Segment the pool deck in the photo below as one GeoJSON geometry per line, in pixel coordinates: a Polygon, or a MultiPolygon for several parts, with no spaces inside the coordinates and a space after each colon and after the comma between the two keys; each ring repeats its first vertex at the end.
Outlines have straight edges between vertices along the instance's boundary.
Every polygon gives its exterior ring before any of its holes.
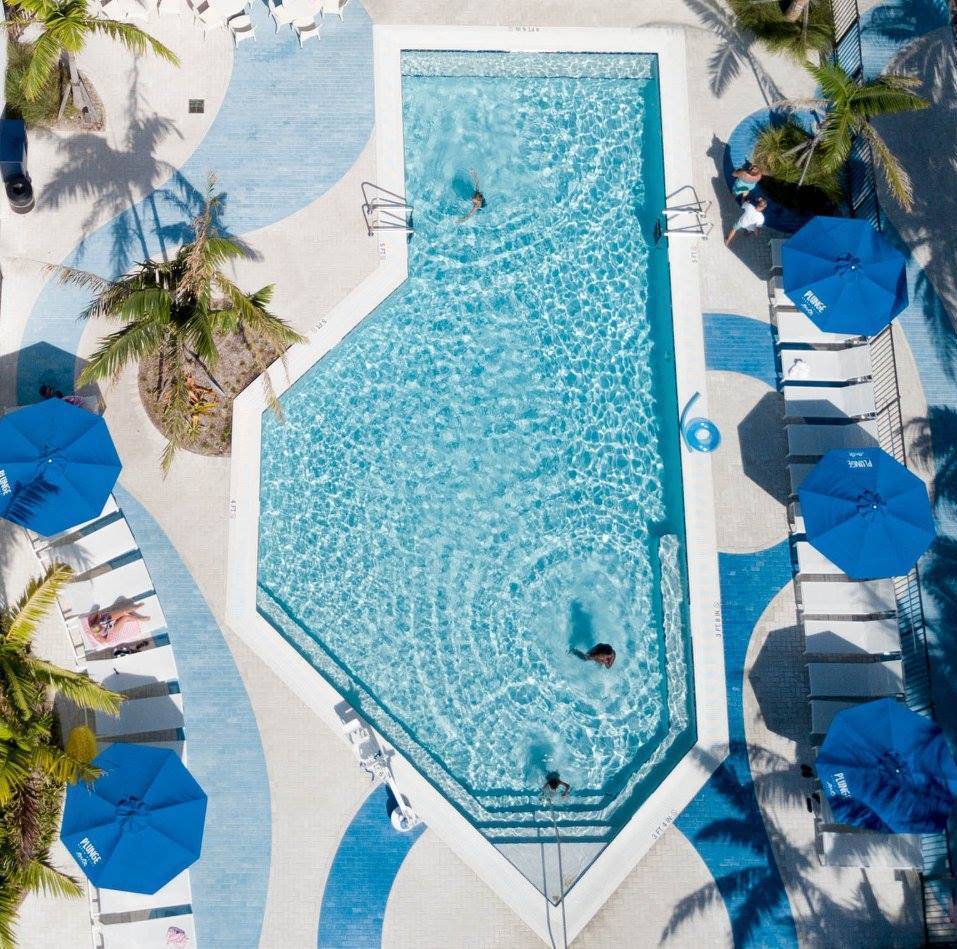
{"type": "MultiPolygon", "coordinates": [[[[426,0],[354,0],[345,11],[344,32],[327,22],[322,43],[300,50],[256,12],[257,38],[234,51],[223,33],[203,34],[187,22],[153,19],[148,27],[182,55],[181,70],[130,57],[96,40],[80,58],[105,103],[110,122],[104,133],[32,137],[28,166],[40,199],[33,214],[18,218],[0,205],[0,404],[32,397],[17,368],[59,350],[90,352],[103,327],[75,325],[75,313],[58,313],[36,261],[63,261],[83,239],[94,254],[97,230],[188,166],[195,187],[208,167],[238,189],[273,171],[256,162],[256,141],[236,150],[250,127],[270,141],[272,162],[301,161],[302,124],[272,104],[273,88],[251,95],[265,62],[296,69],[306,56],[319,57],[330,90],[372,81],[371,29],[365,58],[366,11],[374,24],[545,27],[680,26],[688,51],[692,178],[700,196],[714,199],[715,232],[697,247],[711,412],[726,438],[713,463],[725,632],[725,667],[733,752],[712,781],[659,840],[577,938],[574,945],[921,945],[920,891],[911,873],[827,869],[818,862],[797,766],[807,760],[806,693],[786,547],[780,402],[775,392],[766,290],[767,242],[741,238],[729,252],[719,236],[735,213],[722,176],[724,149],[739,122],[777,96],[809,94],[809,79],[796,64],[735,41],[742,68],[717,92],[708,61],[721,42],[713,30],[724,14],[707,3],[627,1],[613,5],[539,0],[491,0],[481,5],[426,0]],[[205,115],[186,116],[185,100],[205,96],[205,115]],[[338,40],[349,56],[334,58],[338,40]]],[[[149,518],[154,560],[182,564],[213,617],[247,694],[256,728],[204,721],[222,740],[203,752],[228,775],[232,748],[259,742],[268,776],[268,795],[250,820],[266,820],[272,843],[268,853],[248,852],[237,834],[233,868],[217,864],[209,873],[197,927],[202,945],[222,947],[535,946],[543,942],[428,828],[401,854],[348,748],[230,628],[227,589],[230,461],[182,454],[164,481],[157,461],[163,443],[138,402],[135,373],[127,371],[106,395],[106,416],[125,464],[121,484],[149,518]],[[231,925],[231,900],[256,901],[265,887],[263,919],[231,925]]],[[[275,220],[237,202],[235,227],[263,255],[236,268],[242,285],[277,283],[276,310],[307,333],[377,269],[380,260],[359,214],[359,184],[377,178],[376,137],[357,94],[347,108],[331,93],[310,106],[310,153],[317,166],[337,170],[314,194],[291,174],[275,220]],[[327,117],[343,113],[356,119],[344,129],[327,117]]],[[[19,937],[24,948],[88,946],[87,905],[30,897],[23,907],[19,937]]],[[[946,387],[931,372],[929,342],[908,323],[898,335],[898,360],[907,417],[923,419],[946,387]]],[[[0,594],[13,593],[37,567],[22,533],[5,523],[0,526],[0,594]]],[[[926,199],[921,226],[894,219],[904,239],[921,247],[919,261],[944,260],[951,231],[926,199]]],[[[222,683],[212,674],[185,696],[188,709],[209,707],[222,683]]],[[[70,655],[53,624],[42,630],[37,649],[66,664],[70,655]]],[[[130,239],[113,227],[111,247],[130,239]]],[[[944,308],[956,309],[942,286],[944,308]]]]}

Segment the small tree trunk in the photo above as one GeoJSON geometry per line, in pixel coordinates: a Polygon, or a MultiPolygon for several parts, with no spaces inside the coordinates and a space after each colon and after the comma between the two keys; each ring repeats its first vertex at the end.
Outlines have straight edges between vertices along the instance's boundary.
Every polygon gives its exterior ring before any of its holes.
{"type": "Polygon", "coordinates": [[[783,17],[789,22],[797,22],[809,7],[811,0],[791,0],[787,9],[783,17]]]}
{"type": "Polygon", "coordinates": [[[202,370],[204,374],[216,389],[225,397],[226,392],[212,373],[210,369],[200,357],[197,353],[191,350],[189,355],[202,370]]]}

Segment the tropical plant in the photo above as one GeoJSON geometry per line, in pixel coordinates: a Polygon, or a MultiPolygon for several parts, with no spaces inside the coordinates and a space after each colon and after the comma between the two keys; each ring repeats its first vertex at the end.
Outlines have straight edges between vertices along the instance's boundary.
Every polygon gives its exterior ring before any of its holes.
{"type": "Polygon", "coordinates": [[[34,656],[31,646],[39,624],[54,605],[58,591],[72,575],[72,568],[54,563],[44,575],[31,581],[17,604],[0,609],[0,947],[13,946],[16,913],[24,895],[34,889],[61,896],[79,896],[81,891],[76,881],[51,866],[48,851],[56,832],[65,783],[96,778],[99,772],[91,763],[96,743],[87,729],[75,729],[64,747],[60,745],[51,700],[57,694],[84,708],[116,713],[123,698],[81,675],[34,656]]]}
{"type": "Polygon", "coordinates": [[[7,28],[19,29],[31,24],[37,24],[43,29],[38,39],[29,46],[30,60],[20,79],[22,93],[27,100],[35,101],[51,78],[64,63],[68,74],[73,105],[81,110],[87,105],[75,60],[91,36],[101,34],[119,42],[133,53],[139,55],[150,52],[175,65],[179,64],[179,58],[162,43],[135,25],[94,15],[87,0],[16,0],[9,6],[10,14],[5,24],[7,28]]]}
{"type": "Polygon", "coordinates": [[[816,80],[821,91],[819,97],[780,103],[790,109],[812,109],[817,115],[815,131],[794,151],[795,161],[802,171],[809,170],[815,161],[822,170],[839,171],[850,158],[855,141],[860,138],[870,146],[876,166],[880,169],[891,193],[905,210],[911,210],[913,203],[913,191],[910,177],[872,124],[873,120],[886,115],[927,108],[928,102],[911,90],[919,86],[919,80],[909,76],[888,74],[869,80],[854,79],[842,66],[834,64],[816,66],[808,64],[806,68],[816,80]]]}
{"type": "Polygon", "coordinates": [[[773,52],[791,55],[803,61],[815,54],[820,60],[833,48],[834,40],[833,22],[830,0],[794,0],[784,12],[777,0],[727,0],[735,16],[738,28],[753,33],[764,46],[773,52]]]}
{"type": "Polygon", "coordinates": [[[57,120],[63,93],[62,77],[57,71],[50,75],[33,99],[28,99],[23,92],[23,79],[32,59],[32,45],[18,42],[12,38],[7,39],[7,70],[5,80],[5,112],[8,117],[22,119],[27,125],[32,127],[53,125],[57,120]]]}
{"type": "MultiPolygon", "coordinates": [[[[812,213],[827,213],[807,206],[818,203],[809,191],[822,195],[832,208],[841,201],[842,185],[839,172],[824,165],[822,153],[810,150],[811,134],[796,121],[790,119],[782,123],[770,124],[757,136],[752,152],[752,160],[763,172],[762,189],[773,192],[777,184],[784,185],[783,190],[791,196],[791,200],[784,199],[784,203],[812,213]],[[807,153],[809,157],[803,164],[798,161],[798,156],[807,153]]],[[[782,195],[774,194],[779,203],[782,195]]]]}
{"type": "MultiPolygon", "coordinates": [[[[207,410],[200,395],[210,391],[196,382],[197,372],[219,387],[213,375],[218,360],[217,337],[244,332],[257,336],[281,352],[304,338],[268,309],[274,288],[271,284],[249,294],[240,289],[221,269],[233,261],[252,256],[239,241],[222,233],[216,222],[221,196],[215,193],[215,179],[211,176],[204,206],[192,225],[192,239],[183,245],[170,261],[145,260],[131,274],[110,282],[87,272],[64,268],[53,268],[63,280],[92,290],[96,295],[83,314],[88,318],[100,317],[123,322],[124,327],[104,338],[99,349],[92,354],[78,381],[80,385],[117,376],[126,365],[158,355],[160,368],[158,385],[163,428],[168,440],[162,459],[163,471],[169,470],[176,450],[187,445],[196,428],[198,416],[207,410]]],[[[264,373],[268,367],[264,362],[259,369],[264,373]]]]}

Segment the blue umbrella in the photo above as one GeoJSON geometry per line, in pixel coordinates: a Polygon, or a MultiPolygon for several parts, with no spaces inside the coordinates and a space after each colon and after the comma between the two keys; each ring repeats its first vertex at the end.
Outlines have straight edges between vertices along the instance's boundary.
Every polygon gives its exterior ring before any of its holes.
{"type": "Polygon", "coordinates": [[[864,220],[820,216],[813,219],[782,246],[783,289],[791,300],[824,331],[862,335],[873,335],[881,331],[907,306],[906,259],[864,220]]]}
{"type": "Polygon", "coordinates": [[[102,511],[121,469],[121,464],[105,422],[97,415],[55,397],[11,413],[0,420],[0,516],[48,537],[98,516],[102,511]]]}
{"type": "Polygon", "coordinates": [[[843,710],[835,716],[816,759],[816,770],[832,812],[837,822],[875,831],[898,833],[935,833],[945,829],[957,794],[957,766],[939,726],[891,699],[883,699],[843,710]]]}
{"type": "Polygon", "coordinates": [[[856,450],[834,450],[827,453],[805,478],[798,492],[807,540],[850,577],[859,580],[892,577],[906,574],[934,539],[935,531],[930,503],[924,483],[878,447],[856,450]]]}
{"type": "Polygon", "coordinates": [[[67,792],[60,838],[94,886],[152,895],[200,857],[207,801],[206,794],[173,751],[141,745],[116,743],[92,762],[105,773],[89,785],[81,783],[71,786],[67,792]]]}

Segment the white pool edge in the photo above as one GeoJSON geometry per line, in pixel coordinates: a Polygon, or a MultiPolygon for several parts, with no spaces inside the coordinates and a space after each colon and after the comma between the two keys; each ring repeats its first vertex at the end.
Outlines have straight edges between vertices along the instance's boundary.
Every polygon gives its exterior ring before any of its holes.
{"type": "MultiPolygon", "coordinates": [[[[697,743],[660,784],[572,888],[564,900],[568,942],[574,939],[694,796],[727,753],[728,729],[711,462],[707,453],[691,452],[681,443],[697,735],[697,743]]],[[[546,29],[397,26],[374,26],[374,47],[377,184],[397,193],[404,193],[400,56],[402,49],[429,49],[654,53],[659,58],[666,194],[693,181],[684,35],[679,28],[599,29],[546,29]]],[[[338,733],[342,731],[335,708],[344,699],[256,610],[260,468],[261,418],[267,405],[264,387],[258,380],[241,394],[234,404],[227,580],[227,607],[230,626],[322,720],[338,733]]],[[[397,750],[392,762],[399,783],[427,824],[548,944],[549,936],[546,903],[540,892],[490,843],[397,750]]],[[[278,363],[268,370],[277,395],[285,391],[407,279],[407,241],[402,232],[379,232],[376,237],[382,262],[372,275],[314,326],[306,342],[289,351],[286,371],[278,363]]],[[[708,416],[706,373],[698,268],[694,242],[685,235],[672,241],[669,250],[679,410],[696,391],[701,395],[694,414],[708,416]]],[[[551,927],[561,926],[561,912],[552,909],[551,927]]]]}

